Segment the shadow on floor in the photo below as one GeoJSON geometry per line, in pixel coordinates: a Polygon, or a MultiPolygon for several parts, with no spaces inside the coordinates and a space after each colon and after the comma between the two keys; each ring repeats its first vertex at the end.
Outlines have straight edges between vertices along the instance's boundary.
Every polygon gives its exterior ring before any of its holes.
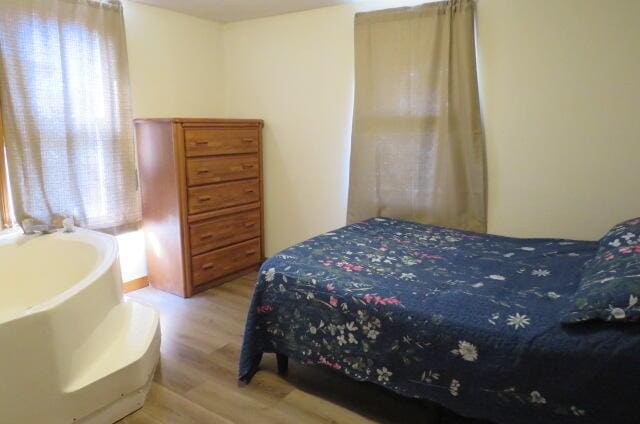
{"type": "MultiPolygon", "coordinates": [[[[298,364],[293,361],[289,361],[289,369],[284,378],[299,390],[322,398],[330,402],[343,407],[371,420],[382,423],[425,424],[492,424],[486,421],[463,417],[433,402],[426,400],[413,399],[401,396],[375,384],[356,381],[340,373],[324,368],[298,364]]],[[[260,372],[278,373],[275,354],[265,354],[260,365],[260,372]]]]}

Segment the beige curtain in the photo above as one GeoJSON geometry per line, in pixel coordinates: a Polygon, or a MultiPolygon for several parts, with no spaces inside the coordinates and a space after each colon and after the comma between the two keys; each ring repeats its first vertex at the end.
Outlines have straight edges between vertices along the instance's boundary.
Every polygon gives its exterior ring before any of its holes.
{"type": "Polygon", "coordinates": [[[3,0],[0,18],[0,90],[10,182],[16,218],[32,217],[49,223],[55,215],[73,216],[80,225],[98,229],[112,228],[140,221],[140,206],[136,175],[126,47],[122,8],[119,0],[3,0]]]}
{"type": "Polygon", "coordinates": [[[387,10],[355,15],[356,84],[347,222],[354,222],[376,216],[385,216],[482,232],[486,231],[486,186],[484,141],[481,124],[475,60],[474,17],[475,3],[471,0],[429,3],[418,7],[387,10]]]}

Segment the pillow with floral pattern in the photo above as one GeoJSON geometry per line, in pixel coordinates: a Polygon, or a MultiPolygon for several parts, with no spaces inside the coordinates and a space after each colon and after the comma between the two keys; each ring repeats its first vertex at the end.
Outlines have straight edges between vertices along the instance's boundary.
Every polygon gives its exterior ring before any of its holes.
{"type": "Polygon", "coordinates": [[[572,297],[573,304],[571,310],[565,312],[563,322],[580,322],[595,319],[610,321],[640,321],[640,240],[640,218],[635,218],[616,225],[599,241],[599,248],[595,257],[585,264],[577,291],[572,297]]]}

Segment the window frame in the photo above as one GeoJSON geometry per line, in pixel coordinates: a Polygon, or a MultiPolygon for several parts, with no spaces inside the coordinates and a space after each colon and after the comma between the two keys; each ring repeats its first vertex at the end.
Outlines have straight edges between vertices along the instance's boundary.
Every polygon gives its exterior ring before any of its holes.
{"type": "Polygon", "coordinates": [[[4,133],[2,115],[0,112],[0,230],[12,227],[14,223],[12,217],[10,205],[7,165],[6,157],[4,133]]]}

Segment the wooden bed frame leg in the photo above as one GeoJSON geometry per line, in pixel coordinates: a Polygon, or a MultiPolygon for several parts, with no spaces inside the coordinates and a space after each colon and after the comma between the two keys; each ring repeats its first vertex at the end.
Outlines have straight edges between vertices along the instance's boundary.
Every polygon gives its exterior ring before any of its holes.
{"type": "Polygon", "coordinates": [[[276,353],[277,364],[278,372],[279,375],[284,375],[287,373],[288,367],[288,357],[285,355],[278,353],[276,353]]]}

